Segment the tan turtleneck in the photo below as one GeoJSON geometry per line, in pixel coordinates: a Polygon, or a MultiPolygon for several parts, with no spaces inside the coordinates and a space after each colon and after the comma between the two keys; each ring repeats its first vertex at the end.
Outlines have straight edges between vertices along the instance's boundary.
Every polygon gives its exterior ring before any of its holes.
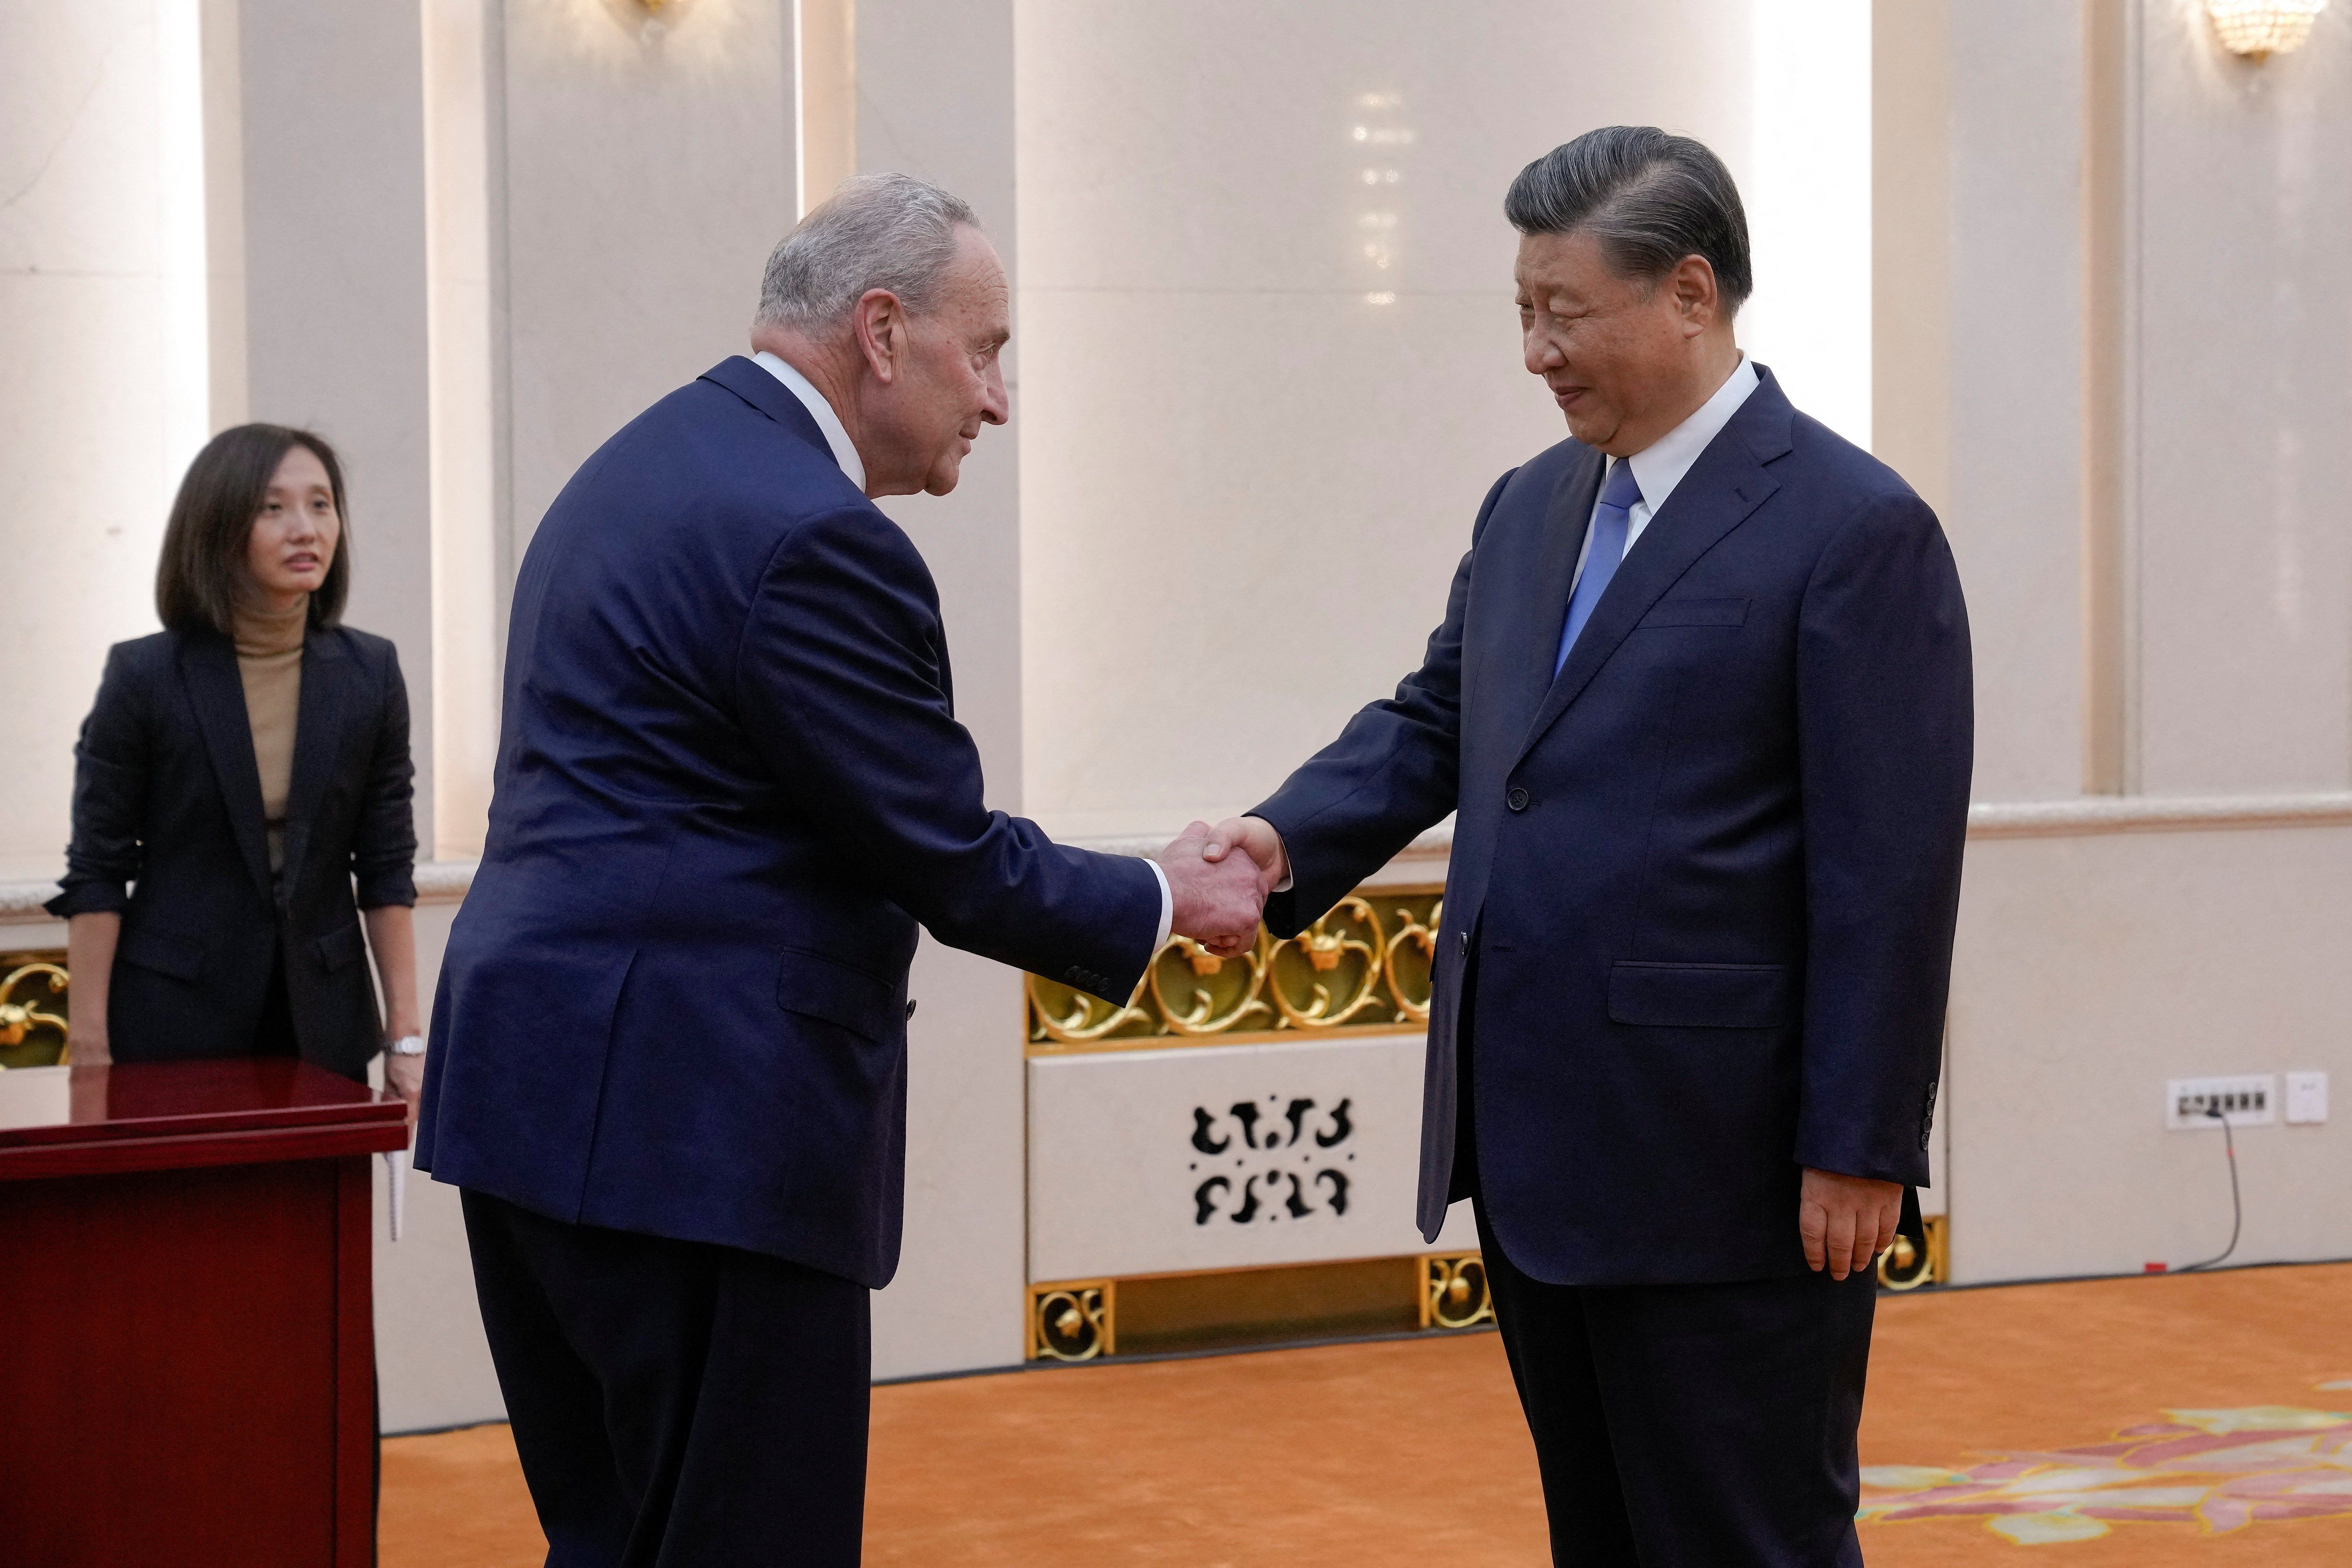
{"type": "Polygon", "coordinates": [[[240,610],[236,619],[234,638],[259,777],[272,876],[283,869],[286,816],[299,713],[302,658],[309,608],[307,596],[289,612],[240,610]]]}

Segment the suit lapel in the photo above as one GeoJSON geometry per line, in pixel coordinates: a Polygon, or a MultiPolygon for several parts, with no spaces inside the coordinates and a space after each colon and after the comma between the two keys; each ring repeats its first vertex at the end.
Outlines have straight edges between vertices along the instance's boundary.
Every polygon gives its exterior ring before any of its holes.
{"type": "MultiPolygon", "coordinates": [[[[1780,487],[1762,465],[1789,450],[1790,406],[1768,371],[1762,371],[1759,385],[1679,483],[1626,555],[1539,706],[1513,764],[1523,759],[1590,683],[1609,657],[1677,580],[1780,487]]],[[[1560,591],[1560,609],[1549,618],[1554,638],[1549,657],[1556,657],[1558,630],[1564,625],[1567,589],[1560,591]]]]}
{"type": "Polygon", "coordinates": [[[313,627],[306,635],[294,750],[288,793],[284,877],[286,886],[292,887],[306,848],[310,826],[314,822],[341,748],[347,662],[339,637],[313,627]]]}
{"type": "Polygon", "coordinates": [[[1556,658],[1578,561],[1605,470],[1605,457],[1596,449],[1587,449],[1562,475],[1545,511],[1533,561],[1513,563],[1509,593],[1514,611],[1502,623],[1515,629],[1500,660],[1507,697],[1501,710],[1507,724],[1524,723],[1535,713],[1551,682],[1544,668],[1556,658]]]}
{"type": "Polygon", "coordinates": [[[250,723],[233,647],[226,638],[211,633],[194,633],[182,638],[179,660],[185,687],[230,819],[233,833],[248,870],[266,900],[272,890],[265,837],[265,821],[250,723]]]}

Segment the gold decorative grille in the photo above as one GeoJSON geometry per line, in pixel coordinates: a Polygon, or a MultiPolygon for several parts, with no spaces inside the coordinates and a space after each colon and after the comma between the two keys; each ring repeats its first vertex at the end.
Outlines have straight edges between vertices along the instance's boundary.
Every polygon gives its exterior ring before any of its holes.
{"type": "Polygon", "coordinates": [[[1429,1255],[1421,1258],[1420,1322],[1423,1329],[1457,1330],[1495,1321],[1494,1309],[1480,1253],[1453,1256],[1429,1255]]]}
{"type": "Polygon", "coordinates": [[[1126,1049],[1342,1033],[1391,1033],[1425,1027],[1429,1015],[1431,973],[1442,916],[1442,888],[1420,888],[1353,893],[1297,937],[1277,941],[1262,927],[1255,948],[1233,959],[1221,959],[1189,939],[1176,936],[1160,950],[1128,1004],[1118,1008],[1076,988],[1032,973],[1027,980],[1028,1044],[1032,1054],[1126,1049]]]}
{"type": "Polygon", "coordinates": [[[1115,1353],[1116,1281],[1108,1279],[1034,1284],[1030,1287],[1028,1359],[1082,1363],[1115,1353]]]}
{"type": "Polygon", "coordinates": [[[69,984],[61,952],[0,953],[0,1069],[56,1064],[67,1059],[68,1016],[66,997],[69,984]]]}
{"type": "Polygon", "coordinates": [[[1948,1279],[1948,1247],[1947,1215],[1932,1215],[1924,1217],[1925,1247],[1918,1246],[1911,1237],[1898,1234],[1895,1240],[1878,1258],[1877,1270],[1880,1285],[1888,1290],[1906,1291],[1948,1279]]]}

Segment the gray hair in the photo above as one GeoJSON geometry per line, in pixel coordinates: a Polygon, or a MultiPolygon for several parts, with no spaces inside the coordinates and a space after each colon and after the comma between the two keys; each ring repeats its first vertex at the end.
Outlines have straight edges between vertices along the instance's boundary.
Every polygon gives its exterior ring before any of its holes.
{"type": "Polygon", "coordinates": [[[1732,177],[1722,161],[1701,142],[1652,127],[1613,126],[1591,131],[1527,165],[1513,183],[1504,203],[1507,218],[1523,234],[1586,232],[1594,235],[1612,270],[1621,277],[1655,283],[1691,254],[1705,258],[1713,269],[1729,317],[1753,290],[1752,267],[1743,205],[1732,177]]]}
{"type": "Polygon", "coordinates": [[[929,310],[937,300],[942,276],[957,255],[959,226],[979,226],[971,206],[959,197],[906,174],[886,173],[856,175],[844,182],[830,198],[808,213],[779,243],[767,260],[755,325],[808,329],[833,327],[867,291],[880,288],[894,294],[912,311],[929,310]]]}

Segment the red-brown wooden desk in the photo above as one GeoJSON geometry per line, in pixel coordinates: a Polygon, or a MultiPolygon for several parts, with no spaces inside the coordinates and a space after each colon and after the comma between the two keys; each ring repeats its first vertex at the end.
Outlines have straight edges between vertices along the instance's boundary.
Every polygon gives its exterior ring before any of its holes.
{"type": "Polygon", "coordinates": [[[405,1146],[404,1107],[339,1077],[289,1058],[0,1071],[0,1568],[362,1568],[370,1562],[373,1444],[371,1153],[405,1146]]]}

